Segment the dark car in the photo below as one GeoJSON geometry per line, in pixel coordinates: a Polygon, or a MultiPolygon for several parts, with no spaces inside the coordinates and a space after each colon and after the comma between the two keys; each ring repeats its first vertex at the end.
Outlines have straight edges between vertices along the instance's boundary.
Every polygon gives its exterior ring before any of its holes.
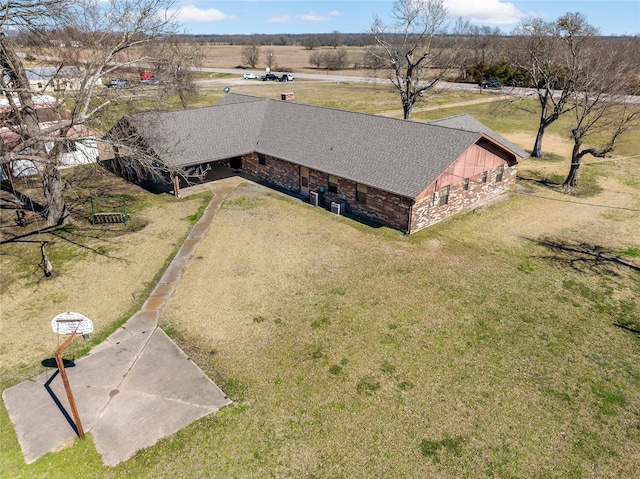
{"type": "Polygon", "coordinates": [[[128,82],[127,80],[121,78],[117,78],[110,81],[107,85],[107,87],[116,88],[120,88],[126,86],[128,82]]]}
{"type": "Polygon", "coordinates": [[[260,78],[263,81],[278,81],[278,77],[274,74],[270,73],[268,73],[260,78]]]}
{"type": "Polygon", "coordinates": [[[493,79],[495,80],[489,80],[481,82],[479,86],[483,89],[493,89],[502,90],[504,86],[500,81],[493,79]]]}

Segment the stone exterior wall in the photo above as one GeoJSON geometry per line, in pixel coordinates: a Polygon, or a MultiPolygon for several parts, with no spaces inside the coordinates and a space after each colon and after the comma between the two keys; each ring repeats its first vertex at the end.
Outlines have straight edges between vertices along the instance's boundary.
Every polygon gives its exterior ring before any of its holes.
{"type": "Polygon", "coordinates": [[[488,171],[487,181],[483,184],[481,174],[469,178],[469,186],[467,191],[463,190],[463,181],[459,181],[450,185],[449,197],[446,205],[439,206],[440,198],[438,194],[434,205],[434,198],[431,193],[416,201],[412,213],[410,233],[418,231],[434,224],[461,211],[472,208],[488,198],[494,197],[514,186],[517,172],[517,163],[510,167],[505,164],[502,181],[496,182],[497,167],[488,171]]]}

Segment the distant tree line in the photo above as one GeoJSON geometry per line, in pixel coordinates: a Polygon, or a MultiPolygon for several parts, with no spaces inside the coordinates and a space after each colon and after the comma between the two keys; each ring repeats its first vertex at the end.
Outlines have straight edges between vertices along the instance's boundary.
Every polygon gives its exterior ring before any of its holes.
{"type": "Polygon", "coordinates": [[[259,45],[266,46],[300,46],[310,49],[322,47],[334,47],[338,46],[359,47],[364,47],[372,44],[374,40],[370,34],[366,33],[342,33],[335,31],[330,33],[310,34],[261,34],[239,35],[223,35],[209,34],[187,35],[197,42],[204,44],[233,45],[244,45],[250,42],[255,42],[259,45]]]}

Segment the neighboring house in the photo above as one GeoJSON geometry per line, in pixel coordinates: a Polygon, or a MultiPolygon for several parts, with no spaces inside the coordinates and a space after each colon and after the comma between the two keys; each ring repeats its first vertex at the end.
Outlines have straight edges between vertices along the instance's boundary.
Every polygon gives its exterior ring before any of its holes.
{"type": "MultiPolygon", "coordinates": [[[[83,75],[79,68],[71,66],[59,68],[55,67],[38,67],[27,69],[26,72],[31,88],[39,92],[45,92],[71,90],[78,90],[83,80],[83,75]]],[[[94,80],[97,85],[101,85],[102,81],[99,77],[94,80]]]]}
{"type": "MultiPolygon", "coordinates": [[[[528,154],[470,116],[463,115],[428,123],[422,123],[242,95],[230,94],[212,106],[187,110],[140,114],[124,117],[108,135],[126,145],[142,147],[151,152],[156,161],[174,168],[186,169],[201,165],[222,163],[290,191],[316,199],[335,210],[361,216],[408,233],[413,233],[501,193],[514,185],[518,162],[528,154]]],[[[288,94],[282,94],[283,100],[293,100],[288,94]]]]}
{"type": "MultiPolygon", "coordinates": [[[[59,167],[64,168],[89,163],[95,163],[98,159],[97,141],[86,128],[78,125],[72,128],[68,133],[63,146],[63,152],[60,159],[59,167]]],[[[53,123],[57,120],[66,118],[67,113],[61,101],[49,95],[37,95],[33,99],[39,121],[42,126],[53,123]]],[[[4,97],[0,99],[0,117],[1,121],[0,136],[3,147],[10,147],[17,144],[20,138],[18,134],[11,129],[14,124],[13,111],[9,106],[8,98],[4,97]]],[[[7,172],[13,177],[24,177],[36,174],[36,168],[30,160],[16,160],[4,165],[0,169],[0,180],[7,180],[7,172]]],[[[47,143],[47,148],[53,147],[53,141],[47,143]]],[[[19,107],[20,101],[15,97],[14,101],[19,107]]]]}

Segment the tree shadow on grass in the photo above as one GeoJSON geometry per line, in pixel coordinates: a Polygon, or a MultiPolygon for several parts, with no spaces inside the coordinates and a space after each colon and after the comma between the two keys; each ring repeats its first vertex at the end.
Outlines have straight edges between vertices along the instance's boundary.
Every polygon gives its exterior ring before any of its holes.
{"type": "Polygon", "coordinates": [[[621,269],[632,272],[640,273],[640,264],[636,264],[630,259],[625,258],[625,254],[619,251],[593,244],[564,241],[547,238],[525,238],[525,239],[545,248],[551,252],[550,256],[543,256],[542,258],[563,266],[568,266],[577,271],[604,274],[616,277],[621,275],[621,269]]]}
{"type": "MultiPolygon", "coordinates": [[[[551,254],[539,257],[562,267],[567,267],[581,273],[606,277],[611,284],[610,292],[615,288],[620,288],[632,291],[639,290],[640,270],[640,262],[631,251],[636,252],[636,248],[625,251],[618,251],[592,244],[564,241],[547,238],[534,239],[526,238],[527,240],[547,249],[551,254]]],[[[611,294],[603,293],[597,294],[589,288],[568,280],[565,287],[580,295],[594,305],[596,311],[607,313],[614,319],[613,325],[640,338],[640,319],[638,302],[631,299],[615,299],[611,294]]]]}

